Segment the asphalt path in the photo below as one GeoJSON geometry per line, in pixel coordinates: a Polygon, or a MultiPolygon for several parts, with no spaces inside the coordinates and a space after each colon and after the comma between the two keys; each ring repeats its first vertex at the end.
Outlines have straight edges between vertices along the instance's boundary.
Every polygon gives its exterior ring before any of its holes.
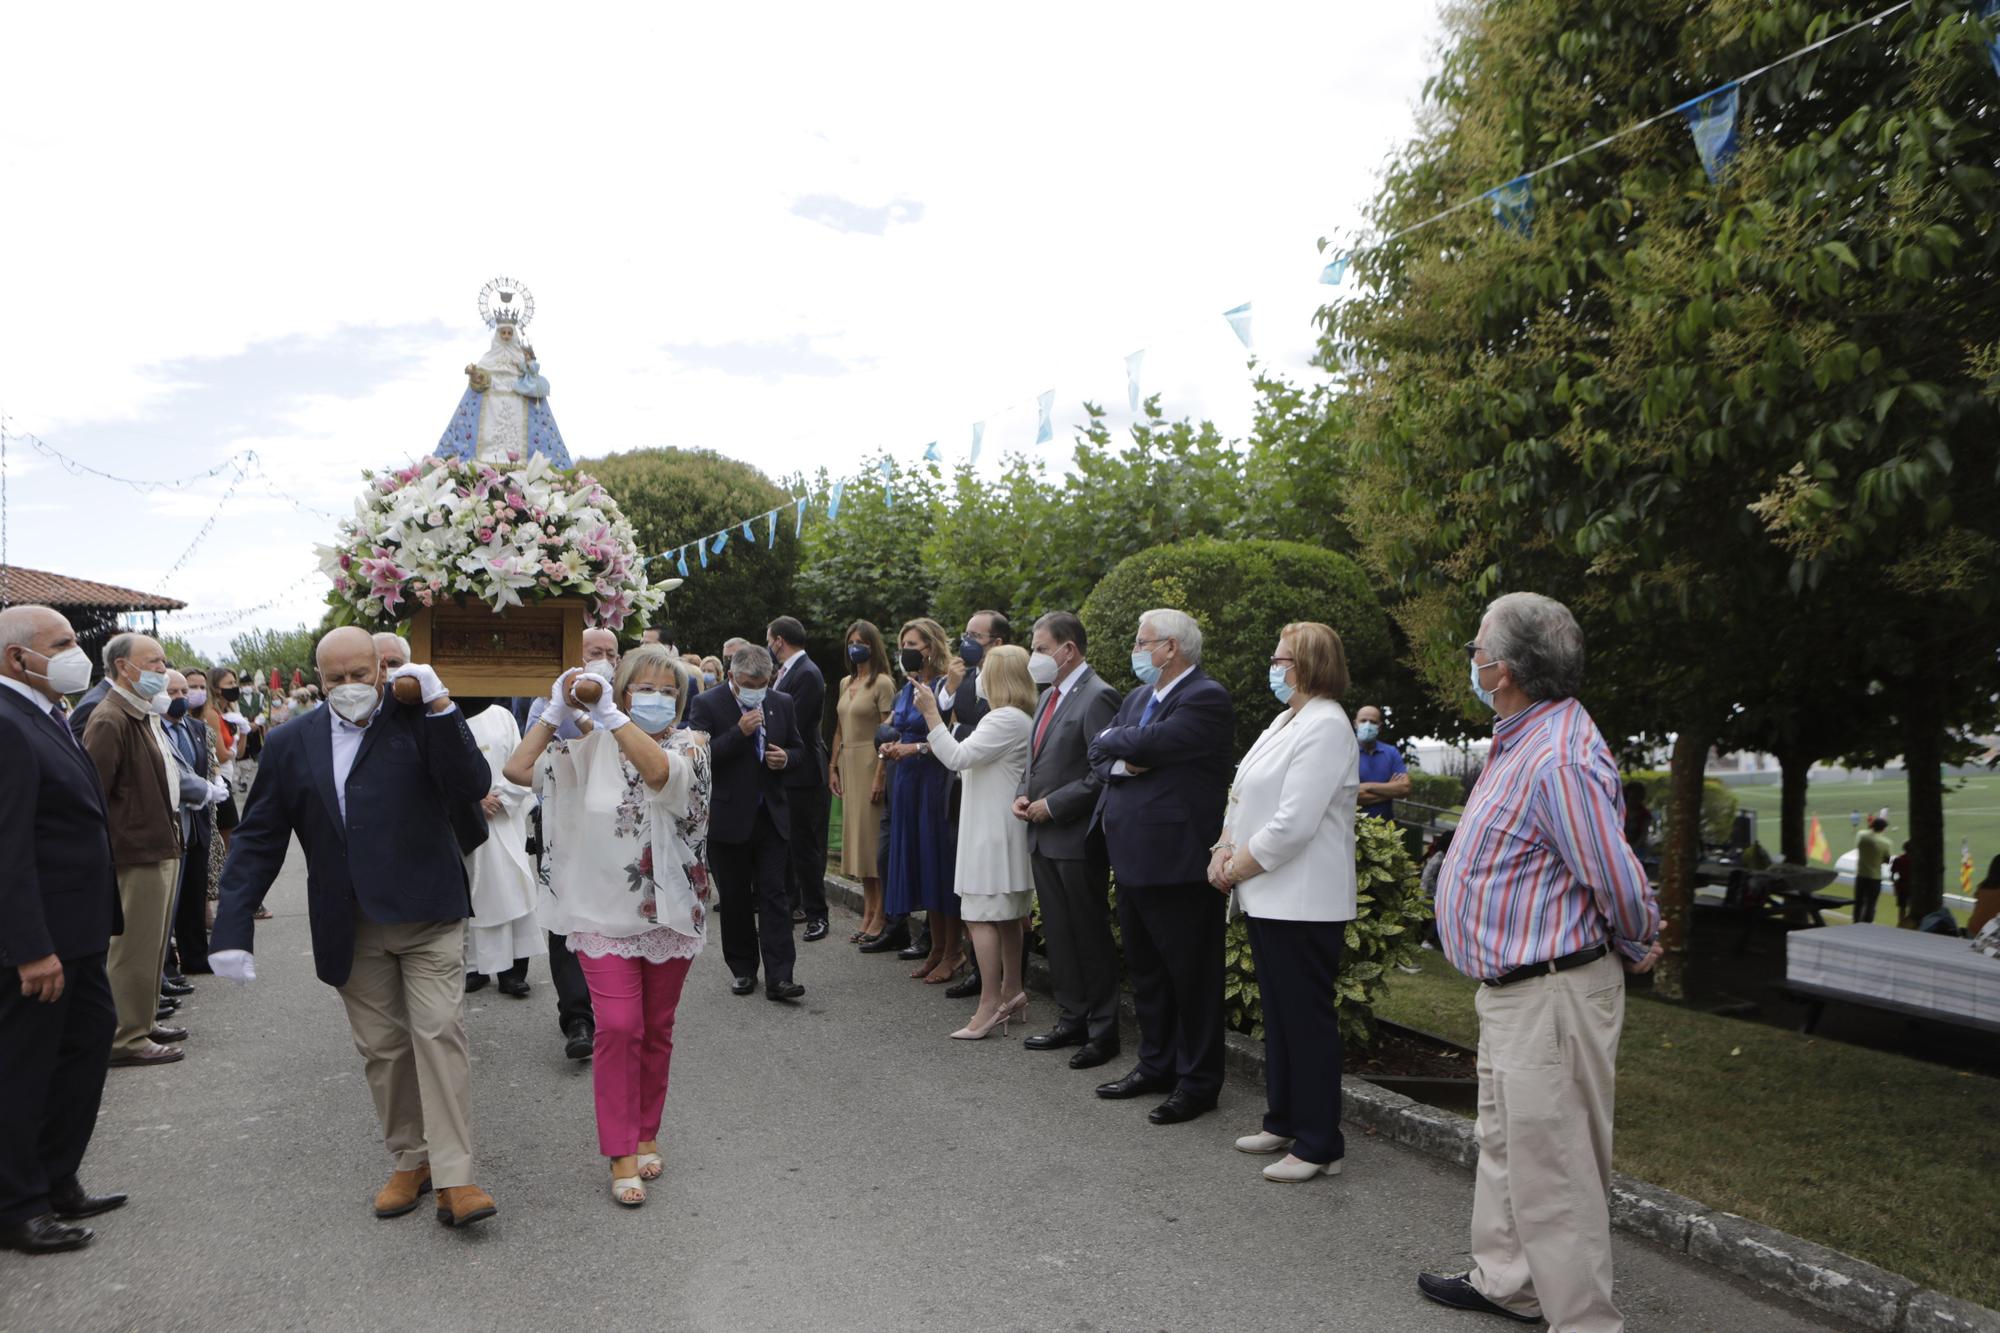
{"type": "MultiPolygon", "coordinates": [[[[468,997],[477,1180],[497,1197],[499,1216],[461,1233],[438,1225],[429,1209],[378,1221],[369,1203],[389,1170],[338,996],[313,976],[304,911],[303,860],[296,848],[256,938],[260,979],[246,989],[204,976],[183,1011],[189,1058],[167,1069],[113,1070],[84,1177],[87,1187],[130,1191],[129,1206],[96,1220],[97,1241],[82,1253],[35,1258],[0,1253],[0,1330],[475,1329],[1268,1329],[1475,1330],[1515,1326],[1430,1305],[1414,1289],[1419,1269],[1462,1270],[1471,1192],[1469,1174],[1355,1131],[1342,1177],[1296,1186],[1269,1185],[1231,1139],[1259,1127],[1261,1090],[1232,1078],[1218,1113],[1166,1129],[1145,1122],[1149,1101],[1101,1102],[1090,1088],[1125,1064],[1083,1073],[1010,1040],[949,1041],[971,1006],[907,978],[910,965],[844,945],[853,918],[836,919],[834,939],[800,948],[801,1005],[732,997],[716,943],[695,964],[683,1004],[663,1141],[668,1167],[641,1211],[618,1209],[595,1145],[589,1066],[564,1059],[544,962],[525,1001],[485,990],[468,997]]],[[[1827,1319],[1633,1237],[1615,1239],[1619,1297],[1633,1330],[1817,1330],[1827,1319]]],[[[1027,1031],[1047,1025],[1049,1003],[1037,996],[1027,1031]]]]}

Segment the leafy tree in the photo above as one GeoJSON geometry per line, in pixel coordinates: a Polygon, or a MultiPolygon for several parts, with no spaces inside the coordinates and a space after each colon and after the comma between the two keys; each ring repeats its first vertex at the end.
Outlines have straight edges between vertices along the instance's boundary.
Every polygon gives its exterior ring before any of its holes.
{"type": "MultiPolygon", "coordinates": [[[[710,451],[666,448],[633,451],[579,463],[579,468],[601,481],[633,523],[642,551],[649,555],[663,554],[727,528],[729,538],[721,553],[711,552],[705,569],[692,546],[687,552],[689,574],[684,585],[670,594],[661,616],[668,638],[685,647],[714,653],[728,637],[741,636],[759,643],[766,623],[782,614],[795,614],[794,581],[799,555],[790,494],[750,465],[710,451]],[[780,508],[775,544],[771,543],[763,513],[780,508]],[[753,516],[753,538],[742,535],[741,520],[753,516]]],[[[657,560],[648,570],[653,578],[678,577],[678,568],[668,560],[657,560]]]]}
{"type": "Polygon", "coordinates": [[[242,631],[231,637],[227,662],[242,669],[259,668],[263,684],[268,684],[269,671],[274,667],[279,668],[287,682],[293,669],[312,671],[315,667],[314,654],[321,631],[300,623],[292,630],[256,629],[242,631]]]}
{"type": "Polygon", "coordinates": [[[804,529],[797,599],[818,659],[841,640],[848,625],[859,618],[874,622],[893,646],[898,629],[906,620],[932,614],[935,587],[924,554],[944,507],[938,470],[933,466],[905,467],[884,456],[869,459],[845,484],[839,516],[828,519],[823,503],[832,483],[823,469],[813,489],[816,503],[804,529]],[[885,460],[891,468],[886,486],[880,469],[885,460]]]}
{"type": "Polygon", "coordinates": [[[1025,627],[1031,617],[1056,606],[1044,600],[1048,567],[1062,562],[1050,559],[1050,550],[1037,536],[1058,504],[1059,491],[1046,480],[1043,464],[1019,455],[1010,457],[997,484],[984,483],[967,465],[956,469],[922,552],[936,617],[948,628],[957,628],[980,609],[998,609],[1025,627]]]}
{"type": "Polygon", "coordinates": [[[214,664],[208,656],[195,649],[189,641],[177,634],[162,634],[159,640],[169,662],[176,669],[184,671],[192,667],[197,667],[205,671],[211,669],[214,664]]]}

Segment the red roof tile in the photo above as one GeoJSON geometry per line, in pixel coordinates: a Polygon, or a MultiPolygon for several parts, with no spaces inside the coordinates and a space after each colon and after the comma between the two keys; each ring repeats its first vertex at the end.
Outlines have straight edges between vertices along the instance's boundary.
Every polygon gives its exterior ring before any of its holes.
{"type": "Polygon", "coordinates": [[[183,608],[187,603],[170,598],[94,581],[70,577],[43,571],[13,566],[4,568],[4,588],[0,588],[0,606],[34,603],[60,608],[75,607],[117,611],[170,610],[183,608]]]}

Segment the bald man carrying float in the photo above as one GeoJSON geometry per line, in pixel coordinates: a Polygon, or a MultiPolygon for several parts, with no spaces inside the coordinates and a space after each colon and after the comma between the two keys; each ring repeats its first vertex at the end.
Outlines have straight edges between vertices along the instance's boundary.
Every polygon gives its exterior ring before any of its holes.
{"type": "Polygon", "coordinates": [[[320,639],[315,658],[328,705],[270,734],[223,872],[209,963],[219,975],[253,981],[253,915],[281,869],[294,835],[308,856],[308,901],[316,973],[340,992],[395,1168],[373,1205],[379,1217],[407,1214],[435,1184],[440,1222],[459,1227],[495,1214],[492,1197],[474,1183],[469,1114],[469,1057],[462,1015],[464,925],[471,905],[463,860],[449,820],[448,805],[477,802],[490,788],[490,771],[463,718],[431,667],[405,664],[390,677],[382,671],[375,642],[360,628],[343,627],[320,639]],[[401,704],[387,689],[388,679],[414,677],[422,687],[422,705],[401,704]]]}

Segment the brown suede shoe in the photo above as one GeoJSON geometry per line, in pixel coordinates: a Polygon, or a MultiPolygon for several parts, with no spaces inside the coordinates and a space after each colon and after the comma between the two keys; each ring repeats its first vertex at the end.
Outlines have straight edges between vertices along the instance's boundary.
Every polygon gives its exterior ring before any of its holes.
{"type": "Polygon", "coordinates": [[[421,1195],[431,1190],[431,1170],[427,1161],[416,1169],[395,1171],[375,1198],[374,1211],[378,1217],[385,1218],[403,1215],[416,1208],[421,1195]]]}
{"type": "Polygon", "coordinates": [[[437,1192],[437,1218],[443,1224],[454,1227],[465,1226],[497,1214],[497,1206],[491,1196],[475,1185],[440,1187],[437,1192]]]}

